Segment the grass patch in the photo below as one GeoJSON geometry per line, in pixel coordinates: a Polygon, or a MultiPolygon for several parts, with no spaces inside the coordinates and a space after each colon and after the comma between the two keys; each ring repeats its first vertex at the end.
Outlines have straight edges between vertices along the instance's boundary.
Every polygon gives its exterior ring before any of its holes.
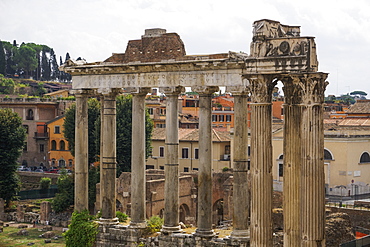
{"type": "MultiPolygon", "coordinates": [[[[57,240],[51,239],[51,243],[45,244],[44,242],[45,238],[41,238],[38,236],[45,232],[43,232],[39,231],[39,229],[33,228],[26,228],[29,234],[28,236],[18,236],[17,233],[22,229],[20,229],[13,227],[4,227],[4,232],[0,233],[0,247],[26,246],[30,243],[35,243],[35,244],[31,246],[47,246],[45,245],[52,247],[64,247],[65,245],[65,239],[63,238],[57,240]]],[[[62,232],[58,231],[53,231],[56,235],[61,236],[62,236],[62,232]]]]}

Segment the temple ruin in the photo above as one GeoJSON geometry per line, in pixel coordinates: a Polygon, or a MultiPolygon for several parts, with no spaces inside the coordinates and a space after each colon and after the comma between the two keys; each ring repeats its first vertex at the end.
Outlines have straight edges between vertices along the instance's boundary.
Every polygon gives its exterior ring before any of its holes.
{"type": "Polygon", "coordinates": [[[297,247],[325,246],[324,228],[325,224],[323,143],[323,105],[327,74],[319,72],[314,37],[300,37],[300,26],[288,26],[276,21],[264,19],[253,22],[253,39],[250,46],[250,54],[232,52],[208,55],[186,55],[184,44],[177,33],[168,33],[163,29],[147,29],[140,40],[130,40],[124,54],[114,54],[104,62],[88,63],[82,61],[69,61],[63,66],[63,70],[73,75],[73,89],[76,96],[75,185],[75,210],[79,211],[88,208],[87,188],[88,164],[87,97],[100,97],[102,103],[101,148],[101,202],[102,216],[99,221],[99,232],[96,246],[136,246],[146,225],[145,212],[145,133],[144,129],[145,97],[152,88],[159,88],[166,96],[166,146],[164,223],[157,245],[162,246],[239,246],[272,247],[272,227],[272,118],[271,113],[272,91],[278,81],[282,81],[285,98],[284,148],[284,246],[297,247]],[[211,97],[220,87],[225,87],[235,98],[235,116],[233,162],[233,230],[229,238],[217,239],[212,228],[212,184],[211,175],[212,159],[211,136],[211,97]],[[182,234],[179,224],[178,113],[177,96],[183,92],[185,87],[189,87],[200,96],[199,135],[199,185],[197,197],[197,229],[193,235],[182,234]],[[124,91],[132,94],[133,107],[131,197],[131,221],[129,227],[122,227],[115,216],[116,202],[115,188],[116,168],[116,95],[124,91]],[[247,118],[247,96],[251,97],[252,120],[250,133],[251,143],[250,198],[248,191],[247,175],[248,171],[247,162],[248,135],[247,118]]]}

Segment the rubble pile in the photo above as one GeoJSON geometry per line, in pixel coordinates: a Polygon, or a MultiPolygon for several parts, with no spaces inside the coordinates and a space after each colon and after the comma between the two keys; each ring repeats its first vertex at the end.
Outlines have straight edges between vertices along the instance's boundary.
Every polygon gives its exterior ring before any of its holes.
{"type": "Polygon", "coordinates": [[[336,247],[343,243],[348,242],[355,239],[355,238],[354,234],[352,230],[351,221],[349,215],[345,213],[331,213],[333,214],[329,214],[326,218],[326,225],[325,229],[326,239],[326,246],[329,247],[336,247]]]}

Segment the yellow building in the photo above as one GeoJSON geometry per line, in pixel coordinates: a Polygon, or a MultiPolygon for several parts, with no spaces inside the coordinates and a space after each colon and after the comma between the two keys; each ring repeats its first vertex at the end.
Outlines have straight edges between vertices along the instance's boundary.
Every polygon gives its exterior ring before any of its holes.
{"type": "MultiPolygon", "coordinates": [[[[324,166],[325,178],[326,194],[330,195],[345,196],[353,196],[370,193],[370,121],[364,118],[362,119],[345,119],[341,120],[335,119],[325,119],[324,157],[324,166]]],[[[273,134],[273,176],[275,189],[282,190],[283,172],[283,128],[276,128],[273,134]]]]}
{"type": "Polygon", "coordinates": [[[69,149],[69,144],[67,140],[65,140],[63,133],[63,126],[65,118],[63,114],[62,116],[56,118],[46,123],[49,134],[49,138],[48,163],[49,167],[54,167],[61,168],[72,169],[74,165],[74,158],[71,153],[69,149]]]}
{"type": "MultiPolygon", "coordinates": [[[[199,137],[199,129],[179,129],[179,171],[189,172],[194,170],[198,170],[199,166],[199,156],[200,156],[198,143],[199,137]]],[[[213,129],[212,131],[213,149],[213,171],[220,171],[225,167],[231,168],[231,138],[228,131],[221,131],[213,129]]],[[[152,156],[147,159],[147,169],[164,169],[166,153],[165,152],[165,128],[154,128],[152,138],[152,156]]]]}

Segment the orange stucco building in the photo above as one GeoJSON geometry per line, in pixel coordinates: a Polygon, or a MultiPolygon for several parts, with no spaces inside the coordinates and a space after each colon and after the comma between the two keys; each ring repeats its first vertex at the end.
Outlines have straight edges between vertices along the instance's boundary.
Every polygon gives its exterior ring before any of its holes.
{"type": "Polygon", "coordinates": [[[74,165],[74,158],[71,153],[69,149],[69,144],[67,140],[65,140],[63,133],[63,127],[65,116],[63,115],[56,118],[46,123],[49,134],[49,138],[48,163],[49,167],[72,169],[74,165]]]}

